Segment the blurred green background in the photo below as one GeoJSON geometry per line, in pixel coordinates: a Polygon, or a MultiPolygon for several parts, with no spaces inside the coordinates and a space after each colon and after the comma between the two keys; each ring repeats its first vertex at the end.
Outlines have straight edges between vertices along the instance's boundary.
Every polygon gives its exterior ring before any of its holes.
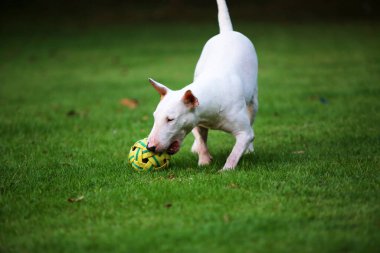
{"type": "MultiPolygon", "coordinates": [[[[109,0],[58,0],[54,1],[42,0],[4,0],[0,2],[1,12],[1,20],[6,23],[12,21],[49,22],[78,24],[89,23],[114,23],[160,21],[185,21],[194,22],[215,20],[216,14],[216,3],[212,0],[144,0],[137,1],[109,0]]],[[[312,0],[308,1],[296,0],[287,1],[283,0],[235,0],[227,2],[234,21],[292,21],[319,20],[323,21],[332,20],[379,20],[379,1],[371,0],[312,0]]]]}
{"type": "Polygon", "coordinates": [[[235,172],[218,174],[235,140],[229,135],[214,131],[210,133],[209,144],[214,160],[210,166],[199,168],[195,155],[190,152],[193,137],[187,137],[181,151],[173,157],[171,167],[161,172],[139,175],[127,166],[128,149],[136,140],[147,136],[152,125],[152,113],[159,99],[146,79],[151,76],[175,90],[191,82],[195,65],[205,42],[218,32],[216,4],[214,0],[104,1],[6,1],[0,3],[0,252],[303,252],[380,252],[380,193],[380,31],[378,1],[254,1],[242,0],[228,1],[235,29],[245,34],[254,42],[259,58],[259,95],[260,107],[255,127],[255,154],[244,156],[235,172]],[[137,100],[137,108],[129,108],[122,103],[125,98],[137,100]]]}

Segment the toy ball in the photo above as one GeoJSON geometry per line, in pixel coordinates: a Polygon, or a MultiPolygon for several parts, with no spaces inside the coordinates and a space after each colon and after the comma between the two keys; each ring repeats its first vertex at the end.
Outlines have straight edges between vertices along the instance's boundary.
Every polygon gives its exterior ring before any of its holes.
{"type": "Polygon", "coordinates": [[[147,149],[147,138],[145,138],[136,142],[131,148],[129,154],[129,162],[135,171],[144,172],[163,169],[169,166],[170,155],[165,152],[161,153],[156,153],[152,152],[147,149]]]}

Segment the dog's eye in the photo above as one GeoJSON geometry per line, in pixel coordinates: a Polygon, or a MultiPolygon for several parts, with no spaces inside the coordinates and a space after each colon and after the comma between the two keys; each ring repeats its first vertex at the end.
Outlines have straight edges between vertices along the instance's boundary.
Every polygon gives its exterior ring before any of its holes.
{"type": "Polygon", "coordinates": [[[171,122],[174,121],[174,118],[167,117],[167,122],[171,122]]]}

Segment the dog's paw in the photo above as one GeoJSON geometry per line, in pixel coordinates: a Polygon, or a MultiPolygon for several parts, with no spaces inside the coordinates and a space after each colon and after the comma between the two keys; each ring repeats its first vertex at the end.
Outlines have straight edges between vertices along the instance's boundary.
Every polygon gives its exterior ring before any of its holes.
{"type": "Polygon", "coordinates": [[[205,166],[210,164],[212,160],[212,156],[209,154],[205,154],[200,156],[199,157],[198,165],[201,166],[205,166]]]}
{"type": "Polygon", "coordinates": [[[232,171],[236,168],[232,167],[234,168],[231,168],[224,167],[218,171],[218,173],[222,173],[230,171],[232,171]]]}
{"type": "Polygon", "coordinates": [[[230,171],[234,170],[236,166],[236,163],[232,162],[226,162],[226,163],[222,169],[220,170],[219,171],[219,172],[223,172],[230,171]]]}
{"type": "Polygon", "coordinates": [[[249,154],[254,152],[254,147],[252,143],[251,143],[245,151],[245,154],[249,154]]]}

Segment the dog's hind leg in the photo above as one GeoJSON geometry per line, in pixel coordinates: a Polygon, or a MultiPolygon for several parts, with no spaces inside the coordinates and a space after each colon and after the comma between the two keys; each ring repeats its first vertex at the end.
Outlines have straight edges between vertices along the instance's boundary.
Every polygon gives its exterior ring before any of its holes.
{"type": "Polygon", "coordinates": [[[212,158],[208,150],[207,145],[208,129],[203,127],[198,126],[193,129],[192,132],[195,138],[194,142],[192,146],[192,152],[197,153],[199,157],[198,165],[207,165],[211,163],[212,158]]]}
{"type": "Polygon", "coordinates": [[[254,134],[252,128],[248,125],[246,129],[240,131],[235,133],[236,143],[223,168],[221,171],[231,170],[235,168],[244,152],[247,150],[248,146],[252,143],[254,138],[254,134]]]}
{"type": "Polygon", "coordinates": [[[236,142],[233,148],[231,153],[227,159],[226,163],[221,171],[232,170],[236,167],[241,157],[249,147],[249,145],[253,143],[254,137],[254,133],[252,128],[250,124],[250,119],[246,112],[247,108],[246,107],[239,113],[235,113],[230,115],[228,124],[225,124],[231,127],[225,130],[229,132],[235,136],[236,142]]]}
{"type": "MultiPolygon", "coordinates": [[[[258,110],[258,103],[257,98],[254,98],[252,102],[247,105],[247,112],[250,122],[252,128],[255,120],[256,114],[258,110]]],[[[254,152],[254,148],[253,141],[248,145],[248,147],[245,152],[245,154],[248,154],[254,152]]]]}

